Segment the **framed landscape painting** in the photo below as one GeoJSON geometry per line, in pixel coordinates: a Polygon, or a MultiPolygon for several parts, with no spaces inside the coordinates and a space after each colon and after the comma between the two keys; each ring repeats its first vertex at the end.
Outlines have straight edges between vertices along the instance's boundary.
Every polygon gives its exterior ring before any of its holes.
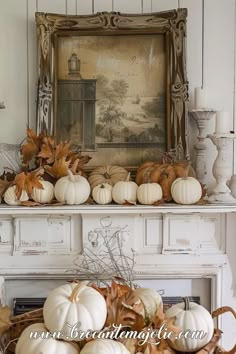
{"type": "Polygon", "coordinates": [[[38,132],[46,128],[60,140],[67,140],[92,156],[91,165],[114,164],[126,166],[136,166],[147,160],[159,160],[164,152],[176,149],[183,158],[187,154],[186,137],[186,102],[188,97],[185,64],[184,39],[185,35],[186,10],[180,9],[157,14],[143,15],[127,15],[115,13],[103,13],[85,16],[71,16],[37,13],[36,18],[40,45],[39,88],[37,123],[38,132]],[[50,26],[50,34],[46,30],[50,26]]]}

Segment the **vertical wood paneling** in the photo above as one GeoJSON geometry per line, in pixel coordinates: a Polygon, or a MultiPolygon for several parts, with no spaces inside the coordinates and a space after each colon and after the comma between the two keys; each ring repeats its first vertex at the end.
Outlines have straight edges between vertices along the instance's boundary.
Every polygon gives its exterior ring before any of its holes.
{"type": "Polygon", "coordinates": [[[67,9],[66,8],[66,0],[38,0],[38,11],[40,12],[59,13],[65,14],[67,9]]]}
{"type": "Polygon", "coordinates": [[[105,11],[112,11],[112,0],[97,0],[97,1],[95,0],[94,7],[95,14],[96,12],[105,11]]]}
{"type": "MultiPolygon", "coordinates": [[[[228,0],[227,5],[221,1],[209,0],[205,0],[204,43],[204,84],[208,94],[208,107],[218,110],[222,110],[229,111],[232,115],[232,130],[233,126],[233,116],[234,96],[233,92],[234,88],[234,24],[235,2],[234,0],[228,0]]],[[[216,153],[216,148],[211,144],[208,150],[208,159],[207,164],[210,170],[211,169],[215,159],[216,153]]],[[[228,157],[233,163],[233,151],[230,152],[228,157]]],[[[214,132],[215,127],[213,119],[212,122],[212,132],[214,132]]],[[[214,178],[211,176],[213,186],[215,183],[214,178]]]]}
{"type": "Polygon", "coordinates": [[[87,1],[81,0],[77,0],[77,14],[80,15],[87,14],[91,14],[92,12],[92,0],[85,0],[87,1]]]}
{"type": "Polygon", "coordinates": [[[148,13],[152,12],[152,0],[144,0],[143,3],[143,13],[148,13]]]}
{"type": "Polygon", "coordinates": [[[29,119],[28,123],[31,128],[36,129],[36,107],[37,85],[37,73],[38,69],[37,54],[37,40],[35,20],[36,5],[36,1],[28,0],[28,12],[27,10],[28,16],[28,30],[27,37],[28,43],[27,47],[28,51],[27,55],[28,57],[28,88],[27,86],[28,92],[28,109],[29,119]]]}
{"type": "Polygon", "coordinates": [[[142,1],[140,0],[134,0],[130,1],[124,0],[114,0],[114,11],[119,11],[125,13],[141,13],[142,11],[142,1]]]}
{"type": "Polygon", "coordinates": [[[0,142],[15,143],[20,143],[24,136],[27,123],[28,110],[27,97],[27,5],[26,0],[13,0],[1,2],[0,19],[0,24],[1,28],[0,35],[0,46],[1,50],[0,61],[0,100],[5,100],[6,110],[0,110],[0,122],[1,126],[0,133],[0,142]]]}
{"type": "Polygon", "coordinates": [[[67,14],[71,15],[75,15],[76,13],[76,6],[77,8],[76,0],[66,0],[67,14]]]}
{"type": "Polygon", "coordinates": [[[152,11],[154,12],[163,11],[167,10],[174,9],[178,8],[178,0],[152,0],[152,11]]]}
{"type": "MultiPolygon", "coordinates": [[[[180,7],[188,9],[187,26],[187,58],[186,62],[187,66],[187,73],[189,84],[189,94],[190,96],[189,107],[190,111],[194,106],[194,88],[202,85],[202,44],[202,32],[203,28],[202,17],[202,0],[197,1],[195,0],[180,0],[180,7]]],[[[195,152],[194,147],[192,142],[197,141],[197,130],[195,121],[189,116],[188,126],[189,136],[190,159],[194,162],[195,158],[195,152]]]]}

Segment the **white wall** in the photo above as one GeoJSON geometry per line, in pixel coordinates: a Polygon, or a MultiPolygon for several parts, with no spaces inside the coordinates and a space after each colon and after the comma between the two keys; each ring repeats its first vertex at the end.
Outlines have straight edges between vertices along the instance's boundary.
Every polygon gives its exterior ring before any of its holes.
{"type": "MultiPolygon", "coordinates": [[[[35,11],[75,14],[83,14],[100,11],[116,11],[136,13],[166,10],[181,7],[187,7],[189,12],[188,19],[187,60],[190,96],[190,108],[193,108],[193,97],[194,87],[203,85],[208,90],[208,107],[219,110],[223,109],[232,112],[232,128],[234,123],[236,97],[235,96],[235,0],[110,0],[0,0],[0,101],[5,101],[6,110],[0,110],[0,142],[20,143],[25,136],[25,131],[27,124],[35,128],[35,108],[37,73],[36,36],[35,32],[34,15],[35,11]]],[[[209,140],[208,145],[208,174],[209,185],[214,182],[211,172],[213,162],[216,154],[215,148],[209,140]]],[[[195,123],[189,118],[189,134],[191,143],[196,140],[197,132],[195,123]]],[[[232,298],[231,290],[227,287],[225,301],[229,300],[232,305],[236,303],[232,298]]],[[[214,132],[214,119],[209,126],[209,132],[214,132]]],[[[194,157],[194,150],[192,149],[192,157],[194,157]]]]}
{"type": "MultiPolygon", "coordinates": [[[[193,106],[193,93],[195,87],[203,85],[208,90],[208,107],[219,110],[223,109],[232,112],[232,129],[233,127],[233,116],[235,112],[235,96],[234,92],[235,80],[235,0],[129,0],[4,0],[0,0],[0,46],[1,50],[0,61],[0,101],[5,101],[6,110],[0,110],[0,142],[19,143],[25,136],[25,131],[27,124],[35,128],[35,108],[37,73],[36,35],[35,30],[34,15],[36,11],[75,14],[83,14],[101,11],[116,11],[136,13],[167,10],[179,7],[188,7],[187,60],[190,99],[190,110],[193,106]]],[[[216,150],[212,143],[208,140],[208,186],[215,182],[211,170],[216,154],[216,150]]],[[[191,143],[196,141],[197,131],[195,122],[189,118],[189,134],[191,143]]],[[[209,133],[214,131],[214,117],[209,126],[209,133]]],[[[195,151],[190,143],[191,157],[194,162],[195,151]]]]}

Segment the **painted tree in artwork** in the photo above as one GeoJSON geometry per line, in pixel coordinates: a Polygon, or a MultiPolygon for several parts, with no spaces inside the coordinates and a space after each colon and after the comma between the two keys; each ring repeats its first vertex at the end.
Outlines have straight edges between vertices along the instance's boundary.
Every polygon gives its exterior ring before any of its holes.
{"type": "Polygon", "coordinates": [[[122,119],[127,115],[120,108],[124,102],[128,89],[128,85],[126,81],[122,79],[120,80],[113,80],[110,82],[105,76],[101,75],[97,77],[97,106],[99,110],[97,129],[97,134],[101,133],[100,129],[102,129],[104,135],[104,125],[105,127],[105,133],[107,142],[112,142],[113,138],[114,130],[116,126],[120,126],[122,123],[122,119]]]}

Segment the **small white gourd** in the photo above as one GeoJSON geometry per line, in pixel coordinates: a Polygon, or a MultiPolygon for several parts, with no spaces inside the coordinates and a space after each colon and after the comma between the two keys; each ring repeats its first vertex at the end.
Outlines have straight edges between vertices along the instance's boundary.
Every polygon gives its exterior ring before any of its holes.
{"type": "Polygon", "coordinates": [[[56,198],[59,202],[71,205],[83,204],[89,198],[90,192],[90,185],[86,178],[80,175],[73,175],[69,169],[68,174],[68,176],[63,177],[59,179],[56,183],[55,188],[55,196],[56,198]]]}
{"type": "Polygon", "coordinates": [[[87,285],[88,282],[85,281],[80,283],[70,283],[60,286],[52,291],[51,291],[46,300],[43,309],[43,314],[46,327],[51,331],[63,331],[65,334],[65,340],[72,341],[72,340],[79,341],[80,337],[73,338],[70,326],[75,326],[78,322],[79,330],[84,331],[92,330],[93,331],[101,330],[105,324],[107,313],[106,303],[104,297],[95,289],[87,285]]]}
{"type": "Polygon", "coordinates": [[[40,179],[40,180],[41,185],[42,183],[43,189],[35,188],[35,187],[33,188],[31,196],[34,201],[42,204],[49,203],[53,200],[54,196],[54,188],[53,184],[47,181],[40,179]]]}
{"type": "Polygon", "coordinates": [[[137,192],[138,186],[135,182],[131,181],[130,180],[130,173],[129,173],[126,180],[124,181],[120,181],[115,184],[112,191],[112,197],[114,201],[118,204],[123,204],[127,202],[134,203],[137,201],[137,192]]]}
{"type": "Polygon", "coordinates": [[[111,203],[112,201],[112,187],[110,184],[106,183],[101,183],[103,184],[100,184],[95,187],[94,188],[92,192],[92,196],[96,203],[98,204],[102,204],[102,205],[111,203]]]}
{"type": "Polygon", "coordinates": [[[162,189],[160,185],[157,183],[144,183],[139,186],[137,190],[137,198],[139,202],[140,203],[146,205],[151,205],[161,200],[163,195],[162,189]]]}
{"type": "Polygon", "coordinates": [[[6,191],[4,195],[4,200],[6,204],[14,206],[16,205],[20,205],[20,202],[28,201],[29,199],[28,194],[23,190],[19,199],[17,198],[16,191],[16,185],[9,187],[6,191]]]}

